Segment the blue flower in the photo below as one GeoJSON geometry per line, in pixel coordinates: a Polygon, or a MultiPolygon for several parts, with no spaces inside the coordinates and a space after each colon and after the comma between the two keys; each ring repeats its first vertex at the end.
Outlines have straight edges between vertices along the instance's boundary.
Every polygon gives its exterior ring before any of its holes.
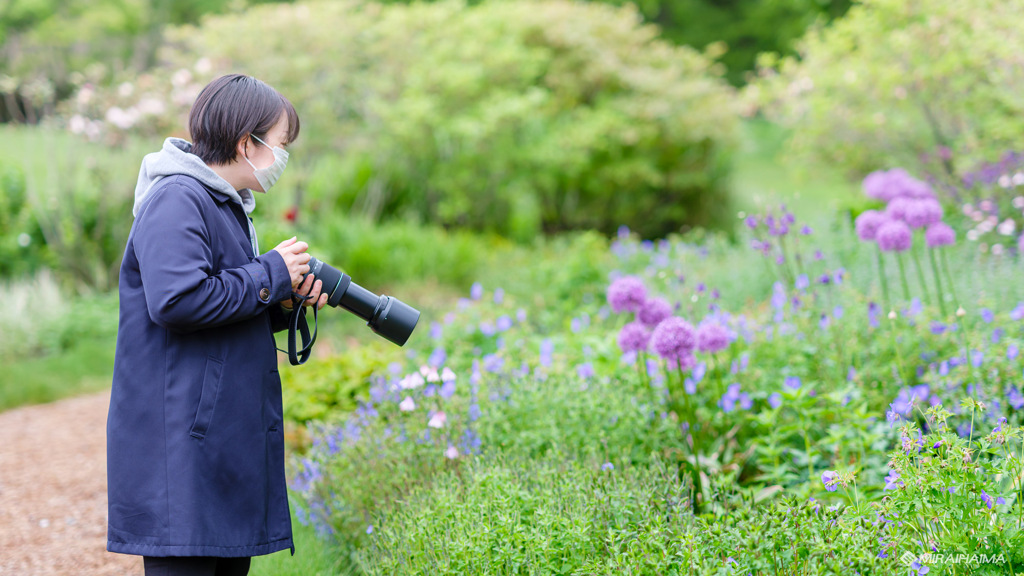
{"type": "Polygon", "coordinates": [[[796,289],[801,290],[806,289],[809,285],[809,280],[807,274],[802,274],[795,280],[795,285],[796,289]]]}
{"type": "Polygon", "coordinates": [[[999,497],[993,501],[992,497],[983,490],[981,492],[981,498],[988,508],[992,509],[994,505],[1001,505],[1006,503],[1004,497],[999,497]]]}
{"type": "Polygon", "coordinates": [[[432,366],[437,368],[441,367],[447,358],[447,354],[443,347],[439,347],[435,348],[428,359],[428,364],[432,366]]]}
{"type": "Polygon", "coordinates": [[[777,409],[782,403],[781,399],[781,395],[777,392],[770,394],[767,400],[769,404],[773,409],[777,409]]]}
{"type": "Polygon", "coordinates": [[[796,376],[787,376],[784,381],[784,387],[788,388],[792,390],[797,390],[801,387],[802,383],[801,378],[796,376]]]}
{"type": "Polygon", "coordinates": [[[441,339],[443,334],[443,329],[441,324],[435,321],[431,323],[430,333],[430,337],[435,340],[441,339]]]}
{"type": "Polygon", "coordinates": [[[493,297],[494,303],[498,305],[502,304],[504,297],[504,290],[500,287],[495,289],[494,295],[493,297]]]}
{"type": "Polygon", "coordinates": [[[587,362],[577,366],[577,372],[580,378],[587,379],[593,377],[595,373],[592,364],[587,362]]]}
{"type": "Polygon", "coordinates": [[[895,470],[891,470],[885,479],[886,484],[883,490],[894,490],[905,485],[902,480],[899,480],[900,476],[895,470]]]}
{"type": "Polygon", "coordinates": [[[496,327],[499,332],[503,332],[509,330],[513,326],[513,322],[511,318],[507,315],[503,315],[497,319],[496,323],[496,327]]]}
{"type": "Polygon", "coordinates": [[[1006,395],[1009,403],[1016,411],[1024,408],[1024,395],[1014,386],[1011,385],[1006,395]]]}
{"type": "Polygon", "coordinates": [[[877,328],[879,325],[879,321],[880,307],[874,302],[870,302],[868,308],[868,319],[870,327],[877,328]]]}
{"type": "Polygon", "coordinates": [[[993,322],[994,318],[994,314],[991,310],[987,308],[983,308],[980,312],[982,318],[984,322],[989,323],[993,322]]]}
{"type": "Polygon", "coordinates": [[[482,298],[483,294],[483,287],[479,282],[475,282],[471,287],[470,296],[472,300],[478,300],[482,298]]]}
{"type": "Polygon", "coordinates": [[[540,364],[545,367],[550,367],[552,363],[553,350],[554,348],[552,340],[550,338],[546,338],[540,342],[540,364]]]}
{"type": "Polygon", "coordinates": [[[606,463],[602,464],[601,469],[604,471],[609,471],[614,470],[614,465],[610,462],[604,462],[606,463]]]}
{"type": "Polygon", "coordinates": [[[1019,354],[1019,347],[1015,344],[1011,343],[1007,349],[1007,360],[1014,360],[1019,354]]]}
{"type": "Polygon", "coordinates": [[[483,359],[483,370],[493,373],[497,373],[500,372],[504,365],[504,359],[496,354],[488,354],[483,359]]]}
{"type": "Polygon", "coordinates": [[[821,480],[824,485],[826,490],[830,492],[835,492],[838,488],[837,484],[838,474],[834,471],[824,471],[821,476],[821,480]]]}

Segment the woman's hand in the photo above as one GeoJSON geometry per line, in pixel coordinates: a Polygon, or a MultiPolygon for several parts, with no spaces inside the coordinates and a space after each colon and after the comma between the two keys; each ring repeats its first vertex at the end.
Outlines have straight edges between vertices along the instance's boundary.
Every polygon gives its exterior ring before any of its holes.
{"type": "Polygon", "coordinates": [[[303,280],[303,276],[309,272],[310,268],[308,265],[311,256],[305,252],[308,248],[308,243],[297,241],[296,236],[284,241],[273,249],[280,253],[287,267],[290,277],[293,289],[297,289],[303,280]]]}
{"type": "MultiPolygon", "coordinates": [[[[303,306],[309,306],[316,305],[317,310],[322,309],[327,302],[329,295],[325,293],[321,294],[322,286],[322,282],[317,279],[315,281],[313,274],[307,274],[306,279],[299,287],[295,289],[296,293],[302,295],[309,295],[308,299],[303,300],[303,306]]],[[[283,307],[289,310],[293,307],[290,299],[279,302],[283,307]]]]}

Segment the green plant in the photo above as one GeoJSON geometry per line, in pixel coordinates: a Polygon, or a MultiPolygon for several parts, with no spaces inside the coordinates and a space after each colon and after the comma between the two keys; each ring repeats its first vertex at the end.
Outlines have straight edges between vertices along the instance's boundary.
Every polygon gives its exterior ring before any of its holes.
{"type": "Polygon", "coordinates": [[[793,129],[793,145],[803,158],[838,166],[851,175],[861,176],[875,169],[899,165],[958,178],[980,160],[994,160],[1005,151],[1021,149],[1020,65],[1017,56],[1024,48],[1019,20],[1011,17],[1021,9],[1019,0],[984,0],[968,3],[952,0],[905,1],[901,0],[861,0],[841,19],[808,32],[799,46],[799,56],[780,58],[764,56],[759,71],[760,78],[746,94],[771,118],[793,129]]]}
{"type": "MultiPolygon", "coordinates": [[[[413,217],[421,221],[494,232],[525,241],[541,232],[595,227],[609,234],[624,222],[652,237],[688,225],[723,225],[730,198],[726,184],[739,119],[734,94],[707,57],[691,49],[661,42],[654,27],[642,25],[635,9],[557,1],[469,5],[457,1],[386,6],[357,2],[312,2],[254,8],[239,16],[206,18],[201,26],[169,30],[165,56],[175,73],[139,79],[138,104],[119,103],[117,107],[139,111],[142,98],[163,97],[164,112],[124,127],[143,134],[187,110],[191,88],[226,70],[243,69],[269,82],[293,100],[306,122],[295,155],[332,152],[314,166],[310,181],[323,210],[349,211],[376,219],[413,217]],[[265,48],[258,58],[232,38],[257,35],[265,48]]],[[[94,119],[104,109],[72,104],[66,113],[94,119]]]]}

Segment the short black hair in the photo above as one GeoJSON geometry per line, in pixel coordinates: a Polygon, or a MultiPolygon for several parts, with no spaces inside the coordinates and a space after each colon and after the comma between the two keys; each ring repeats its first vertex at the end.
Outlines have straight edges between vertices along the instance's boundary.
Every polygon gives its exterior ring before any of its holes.
{"type": "Polygon", "coordinates": [[[244,74],[229,74],[217,78],[204,87],[194,102],[189,115],[189,130],[193,145],[191,151],[208,164],[226,164],[235,160],[235,148],[238,141],[250,133],[264,140],[267,133],[280,119],[282,112],[286,112],[288,120],[288,143],[294,142],[299,132],[299,118],[290,101],[264,82],[244,74]]]}

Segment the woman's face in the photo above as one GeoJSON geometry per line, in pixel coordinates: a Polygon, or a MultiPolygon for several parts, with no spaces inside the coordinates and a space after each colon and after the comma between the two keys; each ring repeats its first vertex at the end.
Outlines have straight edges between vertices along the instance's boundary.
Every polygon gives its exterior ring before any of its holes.
{"type": "MultiPolygon", "coordinates": [[[[288,123],[287,114],[283,112],[281,116],[277,122],[262,139],[266,145],[250,137],[243,140],[240,152],[248,159],[250,163],[258,169],[266,168],[272,165],[275,159],[272,148],[279,147],[286,149],[288,132],[288,123]]],[[[261,189],[256,177],[250,172],[249,177],[250,181],[246,187],[257,190],[261,189]]],[[[249,166],[242,160],[243,165],[249,166]]]]}

